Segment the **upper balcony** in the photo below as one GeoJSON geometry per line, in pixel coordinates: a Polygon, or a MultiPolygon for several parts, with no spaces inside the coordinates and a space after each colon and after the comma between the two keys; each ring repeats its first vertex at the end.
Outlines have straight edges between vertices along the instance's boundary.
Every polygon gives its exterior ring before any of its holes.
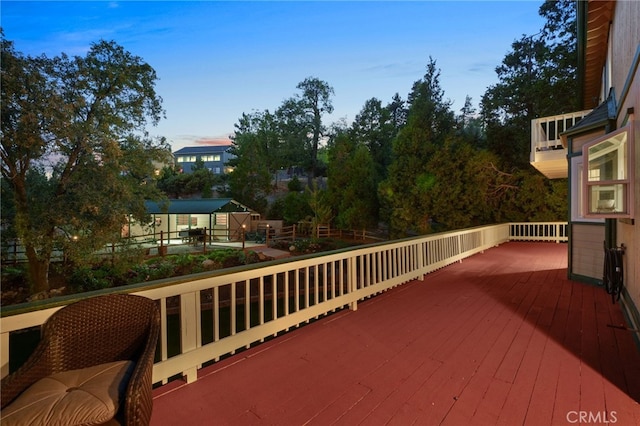
{"type": "Polygon", "coordinates": [[[568,173],[567,156],[567,147],[563,146],[560,136],[563,132],[577,124],[582,118],[592,111],[590,110],[576,112],[559,115],[540,118],[531,121],[531,139],[530,162],[533,166],[548,178],[551,179],[566,178],[568,173]]]}

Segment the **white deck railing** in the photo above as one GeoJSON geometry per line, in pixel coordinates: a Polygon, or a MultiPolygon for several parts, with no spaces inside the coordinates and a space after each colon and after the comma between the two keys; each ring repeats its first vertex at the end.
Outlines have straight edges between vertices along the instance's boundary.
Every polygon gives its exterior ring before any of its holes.
{"type": "Polygon", "coordinates": [[[592,110],[581,111],[558,115],[539,118],[531,121],[531,152],[532,154],[538,151],[542,151],[558,149],[563,149],[561,141],[560,134],[576,124],[592,110]]]}
{"type": "MultiPolygon", "coordinates": [[[[393,287],[422,277],[428,273],[510,240],[563,241],[566,234],[566,223],[520,223],[480,227],[389,242],[301,258],[293,258],[226,270],[117,289],[158,300],[161,311],[160,360],[154,366],[153,381],[165,383],[172,377],[181,375],[189,382],[197,380],[197,370],[204,364],[305,323],[326,314],[345,307],[356,310],[358,302],[393,287]],[[169,340],[179,340],[177,354],[169,354],[169,340]],[[178,318],[178,331],[170,331],[169,317],[178,318]]],[[[0,342],[2,377],[9,373],[10,333],[42,325],[60,306],[22,309],[12,316],[10,308],[0,320],[0,342]]]]}
{"type": "Polygon", "coordinates": [[[510,223],[509,237],[510,241],[544,241],[560,243],[561,242],[568,242],[568,227],[567,222],[545,222],[541,223],[510,223]]]}

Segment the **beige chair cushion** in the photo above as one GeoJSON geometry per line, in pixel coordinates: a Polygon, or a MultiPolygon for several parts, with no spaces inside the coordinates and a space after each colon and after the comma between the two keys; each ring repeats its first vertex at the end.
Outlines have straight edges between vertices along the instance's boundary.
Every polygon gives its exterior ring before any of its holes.
{"type": "Polygon", "coordinates": [[[48,426],[57,425],[65,426],[78,425],[91,425],[103,423],[113,418],[118,411],[121,400],[124,396],[128,380],[133,370],[134,363],[130,361],[117,361],[81,369],[58,373],[44,378],[35,383],[26,390],[14,401],[2,411],[2,425],[44,425],[48,426]]]}

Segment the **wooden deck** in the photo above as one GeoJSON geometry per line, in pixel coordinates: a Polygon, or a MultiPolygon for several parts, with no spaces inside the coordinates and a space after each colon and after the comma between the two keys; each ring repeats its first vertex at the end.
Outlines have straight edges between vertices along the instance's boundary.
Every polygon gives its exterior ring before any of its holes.
{"type": "Polygon", "coordinates": [[[602,288],[569,281],[566,277],[566,245],[549,243],[508,243],[428,275],[423,281],[414,281],[359,304],[357,311],[343,310],[200,370],[198,382],[187,385],[178,380],[155,390],[152,425],[356,425],[522,425],[615,424],[640,426],[640,353],[629,331],[610,327],[625,324],[618,304],[613,304],[602,288]]]}

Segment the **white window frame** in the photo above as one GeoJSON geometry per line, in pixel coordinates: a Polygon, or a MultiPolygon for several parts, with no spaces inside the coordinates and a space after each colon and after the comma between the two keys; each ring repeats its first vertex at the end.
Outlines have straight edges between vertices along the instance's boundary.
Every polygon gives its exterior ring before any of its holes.
{"type": "Polygon", "coordinates": [[[586,203],[583,202],[584,197],[583,190],[583,157],[579,155],[571,158],[571,185],[570,189],[571,193],[571,204],[570,209],[572,222],[584,222],[603,223],[605,219],[599,218],[587,218],[585,215],[586,203]]]}
{"type": "MultiPolygon", "coordinates": [[[[632,218],[634,214],[634,193],[633,189],[634,175],[634,123],[631,119],[627,125],[613,132],[607,134],[583,146],[582,150],[583,164],[582,188],[583,210],[586,218],[632,218]],[[603,150],[592,150],[595,146],[607,143],[613,146],[622,147],[622,159],[620,155],[615,157],[617,160],[616,175],[605,180],[600,180],[598,176],[589,176],[589,163],[603,155],[603,150]],[[592,200],[593,195],[598,195],[598,200],[592,200]]],[[[610,148],[606,153],[614,152],[610,148]]]]}

